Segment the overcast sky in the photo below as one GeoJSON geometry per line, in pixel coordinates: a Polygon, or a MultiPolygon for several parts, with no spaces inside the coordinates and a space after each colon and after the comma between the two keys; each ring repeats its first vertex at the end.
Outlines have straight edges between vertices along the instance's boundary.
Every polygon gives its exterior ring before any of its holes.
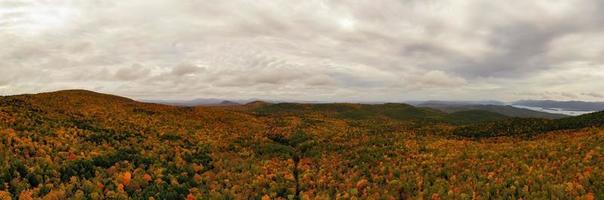
{"type": "Polygon", "coordinates": [[[444,100],[496,100],[543,99],[604,101],[604,1],[600,0],[381,0],[273,0],[269,1],[245,0],[0,0],[0,95],[6,95],[78,88],[120,95],[138,99],[249,98],[336,101],[391,101],[435,99],[444,100]]]}

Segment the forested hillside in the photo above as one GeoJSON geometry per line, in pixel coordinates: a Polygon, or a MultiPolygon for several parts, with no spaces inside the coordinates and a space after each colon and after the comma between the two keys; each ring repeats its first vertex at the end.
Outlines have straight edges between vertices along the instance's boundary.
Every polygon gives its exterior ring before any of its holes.
{"type": "Polygon", "coordinates": [[[302,199],[604,199],[604,132],[601,113],[557,120],[511,118],[491,112],[478,110],[449,113],[402,104],[365,105],[357,104],[275,104],[256,102],[246,105],[207,107],[178,107],[137,102],[130,99],[80,90],[71,90],[41,94],[0,97],[0,199],[302,199]]]}
{"type": "Polygon", "coordinates": [[[458,127],[455,132],[456,135],[470,137],[483,137],[506,136],[519,136],[530,137],[552,131],[569,130],[573,130],[585,128],[597,128],[604,127],[604,112],[596,112],[579,116],[552,120],[544,119],[527,119],[517,118],[478,123],[458,127]]]}
{"type": "Polygon", "coordinates": [[[422,108],[400,103],[391,103],[370,105],[368,104],[351,104],[343,103],[319,104],[277,103],[279,104],[268,104],[250,109],[253,113],[265,116],[269,115],[272,116],[295,115],[297,116],[320,115],[327,118],[335,118],[345,120],[379,120],[383,119],[404,122],[425,123],[436,124],[440,123],[463,124],[468,124],[493,121],[509,118],[507,116],[485,110],[466,110],[455,112],[447,113],[431,108],[422,108]]]}

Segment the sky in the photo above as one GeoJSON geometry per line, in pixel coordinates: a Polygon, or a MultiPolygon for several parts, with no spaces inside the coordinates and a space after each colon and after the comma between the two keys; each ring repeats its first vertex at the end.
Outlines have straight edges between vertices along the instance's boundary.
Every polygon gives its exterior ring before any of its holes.
{"type": "Polygon", "coordinates": [[[391,102],[411,100],[499,100],[542,99],[604,101],[604,0],[511,0],[503,1],[481,0],[275,0],[267,1],[241,0],[0,0],[0,95],[34,93],[67,89],[84,89],[141,99],[189,99],[200,98],[298,100],[311,101],[386,101],[391,102]]]}

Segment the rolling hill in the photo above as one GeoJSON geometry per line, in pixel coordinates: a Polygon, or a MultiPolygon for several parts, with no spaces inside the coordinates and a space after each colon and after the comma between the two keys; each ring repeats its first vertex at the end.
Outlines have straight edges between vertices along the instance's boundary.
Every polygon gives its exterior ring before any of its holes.
{"type": "Polygon", "coordinates": [[[319,114],[328,117],[343,119],[354,120],[381,119],[387,119],[401,121],[429,122],[436,123],[442,123],[465,124],[483,122],[504,119],[508,117],[494,112],[479,110],[463,110],[459,112],[446,113],[435,109],[429,108],[415,107],[407,104],[397,103],[373,104],[350,104],[346,103],[316,104],[282,103],[277,104],[265,104],[262,106],[254,108],[252,112],[262,115],[304,115],[319,114]]]}
{"type": "Polygon", "coordinates": [[[468,110],[449,113],[429,108],[420,108],[405,104],[305,104],[253,102],[245,105],[184,107],[138,102],[128,98],[81,90],[71,90],[46,93],[0,97],[0,199],[442,199],[488,199],[492,198],[527,199],[604,199],[604,134],[602,113],[551,120],[512,118],[484,110],[468,110]],[[473,133],[483,134],[480,140],[473,139],[473,133]],[[458,131],[466,129],[469,135],[460,135],[458,131]],[[539,137],[524,137],[527,133],[539,137]]]}
{"type": "Polygon", "coordinates": [[[533,118],[529,119],[514,118],[475,124],[460,127],[456,129],[455,134],[457,135],[469,137],[482,137],[505,136],[520,136],[529,137],[534,136],[548,132],[566,130],[573,130],[585,128],[597,128],[604,127],[604,112],[598,112],[577,116],[551,120],[545,119],[537,119],[533,118]]]}

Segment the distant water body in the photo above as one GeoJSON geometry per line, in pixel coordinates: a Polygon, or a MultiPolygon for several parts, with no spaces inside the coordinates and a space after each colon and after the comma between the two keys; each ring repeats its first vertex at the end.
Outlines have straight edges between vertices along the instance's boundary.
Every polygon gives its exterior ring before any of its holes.
{"type": "Polygon", "coordinates": [[[595,111],[578,111],[566,110],[559,108],[550,108],[534,107],[530,106],[514,105],[510,105],[517,108],[520,108],[526,109],[543,112],[558,114],[563,114],[565,115],[576,116],[590,113],[597,112],[595,111]]]}

